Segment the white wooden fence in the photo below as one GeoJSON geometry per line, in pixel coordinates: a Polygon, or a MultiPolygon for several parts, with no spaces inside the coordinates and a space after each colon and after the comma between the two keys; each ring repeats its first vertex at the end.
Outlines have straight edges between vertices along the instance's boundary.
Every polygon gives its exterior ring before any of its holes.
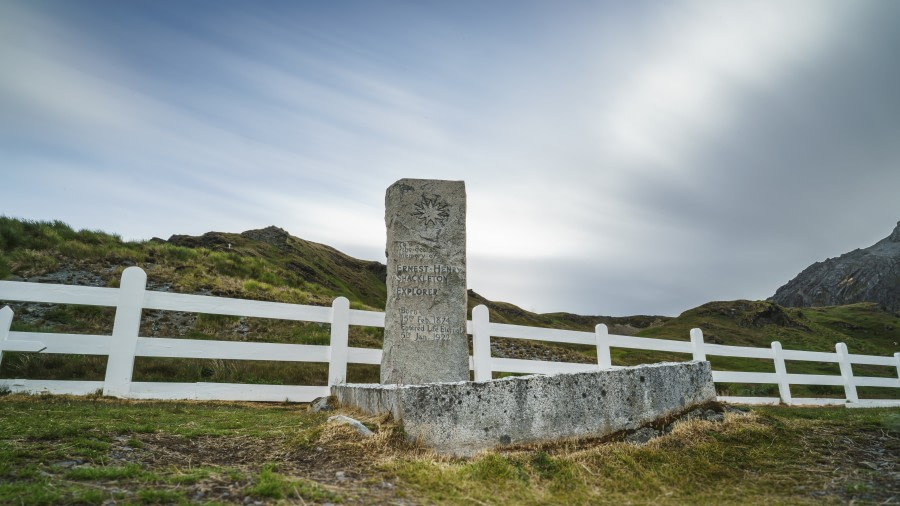
{"type": "MultiPolygon", "coordinates": [[[[125,269],[119,288],[108,288],[0,281],[0,300],[116,307],[112,335],[95,335],[9,331],[14,315],[9,307],[0,308],[0,362],[4,351],[97,355],[109,355],[104,381],[77,381],[0,379],[0,387],[16,392],[43,392],[82,395],[97,392],[122,398],[275,401],[307,402],[329,394],[329,385],[345,382],[348,363],[380,365],[382,350],[348,347],[349,325],[384,327],[384,313],[349,309],[349,300],[339,296],[330,307],[300,305],[150,291],[146,290],[146,274],[137,266],[125,269]],[[332,327],[329,346],[139,337],[142,310],[148,309],[327,323],[332,327]],[[328,386],[208,383],[133,382],[132,377],[135,356],[148,357],[313,362],[328,362],[328,386]]],[[[856,387],[879,387],[900,388],[900,352],[891,357],[850,354],[843,343],[837,343],[835,353],[785,350],[775,341],[769,349],[704,343],[701,329],[691,329],[689,342],[608,334],[606,325],[597,325],[594,332],[576,331],[491,323],[487,306],[477,306],[466,328],[473,337],[473,353],[470,363],[476,381],[491,379],[493,372],[528,373],[550,373],[588,371],[612,367],[610,349],[614,347],[690,354],[694,360],[704,360],[710,355],[774,360],[775,373],[714,371],[713,378],[718,383],[778,384],[780,397],[719,397],[722,401],[761,404],[841,404],[849,407],[900,406],[900,400],[859,399],[856,387]],[[491,356],[490,339],[496,337],[596,346],[597,364],[510,359],[491,356]],[[792,398],[790,385],[836,385],[844,388],[844,399],[792,398]],[[841,375],[789,374],[786,369],[785,360],[839,363],[841,375]],[[897,368],[897,377],[863,377],[853,375],[853,363],[897,368]]]]}

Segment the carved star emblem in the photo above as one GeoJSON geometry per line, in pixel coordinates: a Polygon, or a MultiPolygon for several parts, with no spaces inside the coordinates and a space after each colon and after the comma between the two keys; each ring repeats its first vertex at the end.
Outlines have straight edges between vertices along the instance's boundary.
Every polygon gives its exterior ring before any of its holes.
{"type": "Polygon", "coordinates": [[[437,195],[428,196],[423,194],[422,200],[414,205],[415,209],[413,216],[417,217],[420,221],[424,223],[426,227],[432,227],[436,225],[445,225],[450,216],[449,209],[449,205],[437,195]]]}

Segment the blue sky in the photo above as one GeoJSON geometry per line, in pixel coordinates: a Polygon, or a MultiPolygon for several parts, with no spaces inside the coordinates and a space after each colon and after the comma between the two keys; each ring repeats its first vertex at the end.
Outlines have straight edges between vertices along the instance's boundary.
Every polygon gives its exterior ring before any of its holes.
{"type": "Polygon", "coordinates": [[[469,286],[483,295],[539,311],[568,311],[586,314],[674,314],[711,300],[767,297],[807,265],[887,237],[900,215],[900,3],[885,1],[573,2],[422,2],[4,1],[0,6],[0,214],[31,219],[61,219],[79,228],[103,229],[133,239],[279,226],[302,238],[328,244],[360,258],[384,260],[383,190],[400,177],[466,180],[469,206],[469,286]]]}

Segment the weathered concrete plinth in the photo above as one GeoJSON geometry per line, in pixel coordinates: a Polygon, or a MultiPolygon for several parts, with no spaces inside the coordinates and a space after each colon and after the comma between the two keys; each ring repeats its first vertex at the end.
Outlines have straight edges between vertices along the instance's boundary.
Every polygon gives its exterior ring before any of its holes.
{"type": "Polygon", "coordinates": [[[421,385],[391,385],[365,384],[332,386],[332,393],[342,405],[356,408],[370,414],[390,413],[404,428],[409,437],[420,441],[440,453],[466,456],[499,445],[529,443],[576,437],[600,437],[623,430],[635,429],[645,424],[716,399],[709,361],[695,361],[683,363],[663,363],[582,373],[513,377],[481,382],[434,383],[421,385]]]}

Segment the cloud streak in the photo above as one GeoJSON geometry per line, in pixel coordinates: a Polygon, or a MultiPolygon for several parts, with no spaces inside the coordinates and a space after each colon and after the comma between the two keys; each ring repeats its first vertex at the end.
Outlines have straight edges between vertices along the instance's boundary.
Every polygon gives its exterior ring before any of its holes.
{"type": "Polygon", "coordinates": [[[892,86],[900,70],[889,49],[899,45],[900,9],[889,3],[791,2],[570,3],[552,9],[544,3],[368,4],[327,5],[210,3],[26,2],[0,3],[0,176],[0,213],[35,219],[63,219],[78,227],[101,228],[134,238],[278,225],[303,238],[323,242],[363,258],[384,259],[383,191],[401,177],[465,179],[469,196],[469,281],[474,290],[537,310],[602,314],[675,313],[712,299],[765,297],[807,264],[876,241],[898,220],[900,101],[892,86]]]}

